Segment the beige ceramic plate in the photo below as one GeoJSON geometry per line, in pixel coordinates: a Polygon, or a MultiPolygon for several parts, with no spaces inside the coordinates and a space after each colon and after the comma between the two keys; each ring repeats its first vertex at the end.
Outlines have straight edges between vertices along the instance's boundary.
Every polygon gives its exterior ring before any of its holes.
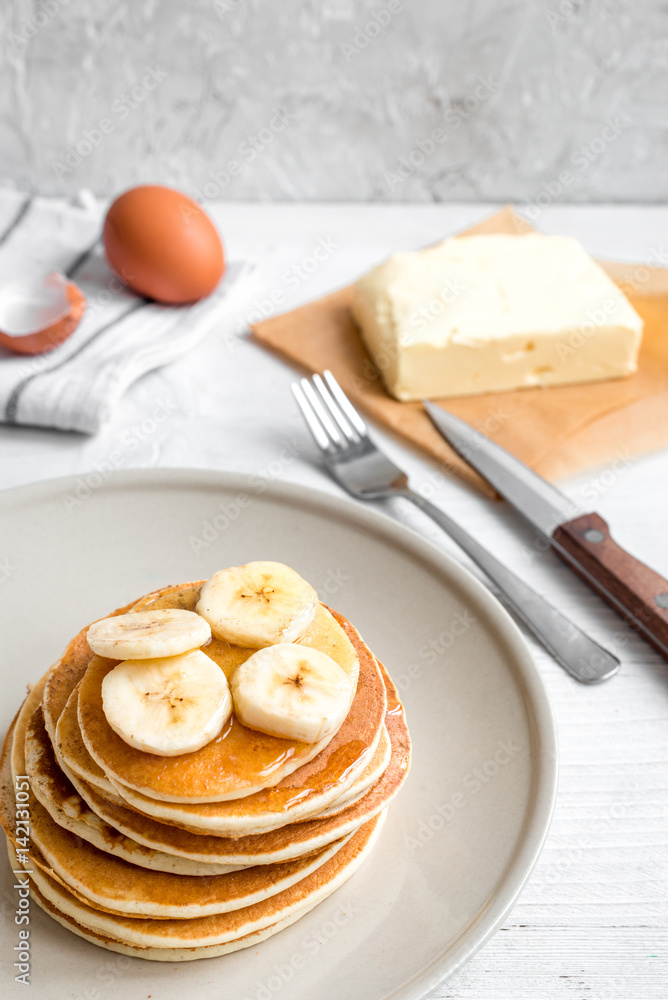
{"type": "MultiPolygon", "coordinates": [[[[472,576],[411,531],[359,505],[286,484],[265,483],[213,472],[157,470],[118,473],[93,489],[81,488],[82,479],[63,479],[0,494],[5,579],[1,586],[0,627],[3,639],[1,723],[6,728],[29,682],[37,679],[79,627],[151,589],[174,582],[205,577],[220,567],[254,559],[287,561],[317,587],[322,598],[351,619],[401,687],[414,745],[411,777],[394,804],[373,856],[349,883],[298,923],[256,948],[219,958],[176,966],[133,959],[100,950],[67,932],[33,906],[31,917],[32,984],[36,995],[56,1000],[87,995],[113,1000],[150,995],[165,1000],[180,1000],[185,995],[214,1000],[345,1000],[417,1000],[463,964],[502,923],[534,865],[549,825],[556,785],[556,740],[548,701],[521,635],[504,610],[472,576]]],[[[3,926],[0,985],[3,998],[24,996],[24,987],[14,983],[13,879],[2,867],[3,926]]]]}

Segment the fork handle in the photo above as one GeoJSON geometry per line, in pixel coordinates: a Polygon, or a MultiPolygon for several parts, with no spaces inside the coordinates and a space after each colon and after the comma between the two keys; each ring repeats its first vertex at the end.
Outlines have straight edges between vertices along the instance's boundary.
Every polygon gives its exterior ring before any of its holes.
{"type": "Polygon", "coordinates": [[[620,662],[614,655],[596,642],[514,574],[441,509],[410,489],[397,492],[434,520],[499,588],[504,601],[524,623],[541,643],[566,670],[570,674],[579,681],[590,684],[607,679],[619,670],[620,662]]]}

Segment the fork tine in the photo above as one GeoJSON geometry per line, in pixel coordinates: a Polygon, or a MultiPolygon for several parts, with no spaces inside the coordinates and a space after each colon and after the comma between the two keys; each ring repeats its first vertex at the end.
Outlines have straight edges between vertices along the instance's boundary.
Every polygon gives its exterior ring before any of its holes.
{"type": "Polygon", "coordinates": [[[298,383],[293,383],[291,387],[294,396],[298,406],[317,446],[324,451],[331,450],[332,446],[330,440],[321,425],[317,417],[310,404],[306,398],[301,387],[298,383]]]}
{"type": "Polygon", "coordinates": [[[338,446],[343,445],[343,440],[340,432],[337,427],[333,422],[315,391],[310,381],[306,378],[302,378],[299,383],[304,394],[322,427],[329,439],[331,444],[338,446]]]}
{"type": "Polygon", "coordinates": [[[312,378],[312,382],[329,412],[349,442],[354,444],[359,442],[359,436],[351,426],[346,417],[333,397],[323,381],[320,375],[314,374],[312,378]]]}
{"type": "Polygon", "coordinates": [[[325,381],[332,395],[361,438],[368,438],[368,429],[363,419],[347,397],[330,370],[324,370],[323,375],[325,381]]]}

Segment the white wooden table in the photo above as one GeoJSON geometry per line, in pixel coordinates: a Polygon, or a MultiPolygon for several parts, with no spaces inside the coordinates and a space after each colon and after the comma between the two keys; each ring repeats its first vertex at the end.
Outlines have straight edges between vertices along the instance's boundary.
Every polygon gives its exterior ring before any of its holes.
{"type": "MultiPolygon", "coordinates": [[[[541,860],[506,925],[464,969],[433,996],[461,1000],[604,1000],[666,1000],[668,989],[668,667],[551,554],[536,557],[529,531],[507,507],[484,499],[384,433],[377,434],[390,453],[459,520],[538,589],[623,657],[623,670],[612,682],[590,689],[577,685],[529,638],[554,707],[559,732],[561,765],[559,798],[551,831],[541,860]]],[[[338,489],[312,462],[315,456],[288,390],[294,373],[283,363],[239,336],[212,337],[192,355],[145,378],[128,392],[113,419],[96,438],[33,429],[0,427],[0,488],[67,474],[80,475],[83,491],[117,468],[171,466],[230,469],[304,483],[332,493],[338,489]],[[156,399],[168,418],[156,421],[156,399]]],[[[231,257],[259,257],[262,266],[238,320],[284,310],[343,284],[394,249],[422,246],[490,214],[492,205],[254,205],[232,204],[213,207],[231,257]]],[[[663,573],[668,573],[667,503],[668,452],[632,459],[624,470],[599,469],[560,485],[575,498],[597,494],[596,509],[609,521],[619,542],[663,573]]],[[[668,207],[568,207],[546,209],[537,223],[543,231],[577,236],[594,255],[643,262],[668,253],[668,207]]],[[[398,510],[400,518],[466,563],[453,545],[420,513],[398,510]]]]}

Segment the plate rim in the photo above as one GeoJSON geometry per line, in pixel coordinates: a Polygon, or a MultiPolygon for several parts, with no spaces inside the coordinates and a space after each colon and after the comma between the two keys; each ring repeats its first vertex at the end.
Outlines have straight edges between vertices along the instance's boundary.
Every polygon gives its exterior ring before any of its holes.
{"type": "MultiPolygon", "coordinates": [[[[171,467],[114,470],[94,489],[95,493],[113,488],[130,489],[161,481],[168,488],[251,488],[251,481],[264,483],[260,496],[298,502],[313,509],[325,508],[339,515],[341,520],[351,522],[385,536],[390,545],[402,547],[418,555],[421,560],[432,563],[440,573],[481,605],[506,643],[525,693],[525,710],[537,738],[539,753],[532,755],[535,784],[532,806],[515,851],[487,904],[462,931],[459,937],[405,983],[392,989],[378,1000],[421,1000],[454,974],[487,943],[505,921],[535,867],[549,831],[556,799],[558,774],[558,745],[555,718],[547,691],[532,654],[518,626],[499,600],[469,569],[411,528],[381,511],[349,498],[287,480],[260,477],[240,471],[171,467]]],[[[0,511],[3,515],[22,500],[33,502],[70,489],[95,471],[35,481],[0,491],[0,511]]]]}

